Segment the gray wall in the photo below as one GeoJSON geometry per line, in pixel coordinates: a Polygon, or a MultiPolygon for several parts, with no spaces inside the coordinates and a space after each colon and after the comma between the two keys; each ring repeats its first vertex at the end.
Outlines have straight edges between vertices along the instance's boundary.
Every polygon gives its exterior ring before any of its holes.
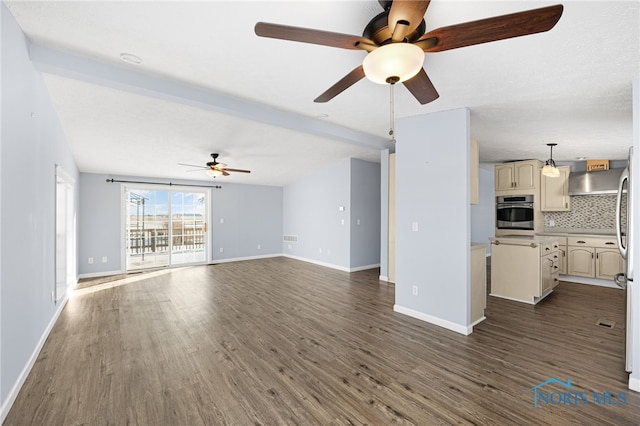
{"type": "Polygon", "coordinates": [[[490,238],[495,236],[495,177],[493,165],[481,165],[479,172],[479,203],[470,207],[471,221],[471,241],[487,244],[486,254],[490,253],[489,237],[490,238]]]}
{"type": "Polygon", "coordinates": [[[337,163],[285,187],[283,195],[283,231],[285,235],[294,235],[298,237],[298,243],[283,242],[282,252],[287,255],[341,268],[349,268],[350,260],[350,163],[350,159],[343,159],[337,163]]]}
{"type": "Polygon", "coordinates": [[[282,217],[283,191],[282,187],[252,185],[224,184],[222,189],[212,190],[212,230],[211,237],[213,241],[212,260],[234,259],[250,257],[257,257],[282,254],[282,217]],[[221,246],[225,252],[220,253],[221,246]],[[224,219],[224,223],[220,223],[220,219],[224,219]]]}
{"type": "MultiPolygon", "coordinates": [[[[211,251],[209,261],[214,261],[274,255],[281,253],[282,226],[282,188],[269,186],[228,184],[222,183],[222,189],[212,189],[211,216],[209,220],[211,232],[211,251]],[[220,247],[224,248],[224,252],[220,253],[220,247]],[[224,219],[224,223],[220,223],[220,219],[224,219]],[[258,243],[262,248],[257,249],[258,243]]],[[[120,183],[109,183],[105,180],[112,177],[107,175],[82,173],[80,177],[79,264],[79,272],[84,275],[123,272],[125,267],[122,259],[122,189],[120,183]],[[87,258],[101,259],[104,255],[108,258],[108,263],[95,262],[88,265],[87,258]]],[[[115,180],[128,180],[150,182],[167,182],[167,179],[144,178],[128,176],[115,176],[115,180]]],[[[171,180],[177,186],[183,184],[213,186],[212,181],[171,180]]],[[[159,187],[169,189],[169,185],[159,187]]]]}
{"type": "Polygon", "coordinates": [[[0,419],[4,418],[19,386],[45,336],[63,305],[52,302],[51,295],[55,288],[55,163],[59,164],[77,181],[78,172],[56,114],[51,103],[42,75],[34,69],[28,57],[27,41],[5,4],[0,2],[1,26],[1,59],[2,65],[1,88],[0,223],[0,399],[2,409],[0,419]]]}
{"type": "Polygon", "coordinates": [[[380,225],[381,217],[380,164],[347,158],[284,188],[283,203],[283,229],[285,235],[294,235],[298,237],[298,243],[283,242],[282,251],[285,255],[348,271],[377,267],[380,262],[380,225]]]}
{"type": "Polygon", "coordinates": [[[397,204],[396,238],[396,310],[460,332],[467,328],[469,318],[470,195],[469,182],[469,109],[458,109],[397,120],[396,171],[397,204]],[[418,286],[418,295],[412,295],[412,286],[418,286]],[[414,222],[418,224],[418,231],[414,233],[412,226],[414,222]]]}
{"type": "Polygon", "coordinates": [[[351,185],[350,189],[351,195],[350,203],[351,209],[350,267],[352,270],[356,268],[379,265],[380,258],[381,196],[380,190],[381,172],[380,164],[355,159],[351,159],[351,185]]]}

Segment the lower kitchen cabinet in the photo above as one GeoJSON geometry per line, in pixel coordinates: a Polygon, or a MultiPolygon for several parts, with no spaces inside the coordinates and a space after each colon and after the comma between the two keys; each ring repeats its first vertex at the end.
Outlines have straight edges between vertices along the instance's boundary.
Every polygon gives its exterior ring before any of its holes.
{"type": "Polygon", "coordinates": [[[612,280],[615,274],[619,273],[624,271],[624,260],[619,253],[615,239],[611,238],[579,237],[568,237],[568,262],[567,275],[608,280],[612,280]]]}
{"type": "Polygon", "coordinates": [[[617,249],[603,249],[597,248],[596,251],[595,278],[612,280],[616,274],[623,272],[625,271],[624,260],[617,249]]]}
{"type": "Polygon", "coordinates": [[[595,248],[587,247],[576,247],[568,246],[568,269],[567,274],[570,275],[586,277],[595,277],[595,264],[594,260],[595,256],[595,248]]]}
{"type": "Polygon", "coordinates": [[[560,268],[560,274],[566,275],[568,272],[567,246],[565,245],[560,245],[559,248],[559,256],[560,260],[559,264],[560,268]]]}
{"type": "Polygon", "coordinates": [[[492,238],[491,253],[491,295],[517,301],[533,304],[537,303],[550,293],[559,281],[560,262],[559,245],[557,239],[550,237],[524,237],[500,237],[492,238]]]}

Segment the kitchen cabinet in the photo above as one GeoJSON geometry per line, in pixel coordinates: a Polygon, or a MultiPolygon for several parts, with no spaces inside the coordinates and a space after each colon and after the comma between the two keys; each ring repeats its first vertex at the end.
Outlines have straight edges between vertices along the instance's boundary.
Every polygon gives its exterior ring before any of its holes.
{"type": "Polygon", "coordinates": [[[595,248],[587,247],[580,247],[568,246],[568,275],[587,277],[595,277],[595,248]]]}
{"type": "Polygon", "coordinates": [[[558,239],[553,237],[525,236],[507,236],[491,238],[491,295],[498,297],[533,304],[537,303],[549,294],[559,282],[560,260],[558,239]]]}
{"type": "Polygon", "coordinates": [[[521,161],[506,163],[495,166],[495,191],[533,190],[537,189],[539,185],[540,175],[540,171],[542,167],[542,162],[538,160],[521,161]]]}
{"type": "Polygon", "coordinates": [[[624,260],[620,254],[617,247],[617,243],[614,237],[567,237],[568,249],[568,267],[567,274],[582,277],[610,280],[618,273],[624,271],[624,260]]]}
{"type": "Polygon", "coordinates": [[[571,198],[568,193],[569,184],[570,166],[559,166],[560,176],[556,177],[552,177],[541,175],[541,211],[571,211],[571,198]]]}
{"type": "Polygon", "coordinates": [[[595,278],[602,279],[612,280],[616,274],[620,273],[625,271],[624,260],[617,249],[608,249],[596,248],[595,278]]]}

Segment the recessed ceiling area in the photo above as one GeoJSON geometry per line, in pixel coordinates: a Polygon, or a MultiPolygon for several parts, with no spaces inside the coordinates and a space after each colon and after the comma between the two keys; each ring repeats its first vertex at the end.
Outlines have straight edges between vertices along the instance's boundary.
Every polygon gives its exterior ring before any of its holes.
{"type": "MultiPolygon", "coordinates": [[[[359,35],[372,17],[383,11],[378,1],[291,1],[107,2],[11,1],[5,2],[32,44],[32,60],[41,69],[80,171],[105,174],[209,180],[205,173],[193,172],[177,163],[205,164],[216,151],[228,166],[252,170],[252,174],[240,174],[216,179],[221,182],[285,185],[348,156],[378,162],[381,149],[389,146],[389,87],[363,79],[327,103],[317,104],[312,100],[361,63],[367,52],[257,37],[253,27],[260,21],[359,35]],[[143,60],[138,64],[121,60],[123,52],[143,60]]],[[[573,161],[578,157],[623,160],[632,141],[631,81],[640,75],[640,8],[636,1],[505,2],[432,0],[424,17],[427,30],[474,20],[562,3],[565,9],[557,25],[548,32],[425,55],[424,67],[441,96],[435,101],[421,106],[403,86],[395,87],[395,119],[462,107],[471,109],[471,136],[479,141],[481,162],[498,162],[524,158],[547,159],[549,142],[559,144],[553,151],[556,162],[573,161]]]]}

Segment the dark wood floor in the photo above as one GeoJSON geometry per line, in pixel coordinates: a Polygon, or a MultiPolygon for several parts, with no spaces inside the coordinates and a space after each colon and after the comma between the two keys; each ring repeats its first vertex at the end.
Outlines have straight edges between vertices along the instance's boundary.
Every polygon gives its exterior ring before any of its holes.
{"type": "MultiPolygon", "coordinates": [[[[61,315],[6,420],[6,425],[138,424],[142,425],[347,424],[588,424],[640,425],[640,394],[629,391],[623,365],[624,291],[562,282],[548,299],[534,306],[489,297],[487,319],[467,337],[393,312],[394,286],[379,282],[377,270],[349,274],[286,258],[270,259],[166,270],[87,285],[75,293],[61,315]],[[570,379],[575,392],[626,392],[626,404],[534,405],[532,387],[553,377],[563,381],[570,379]],[[617,322],[612,330],[595,325],[600,318],[617,322]]],[[[564,388],[549,384],[550,391],[562,393],[564,388]]]]}

